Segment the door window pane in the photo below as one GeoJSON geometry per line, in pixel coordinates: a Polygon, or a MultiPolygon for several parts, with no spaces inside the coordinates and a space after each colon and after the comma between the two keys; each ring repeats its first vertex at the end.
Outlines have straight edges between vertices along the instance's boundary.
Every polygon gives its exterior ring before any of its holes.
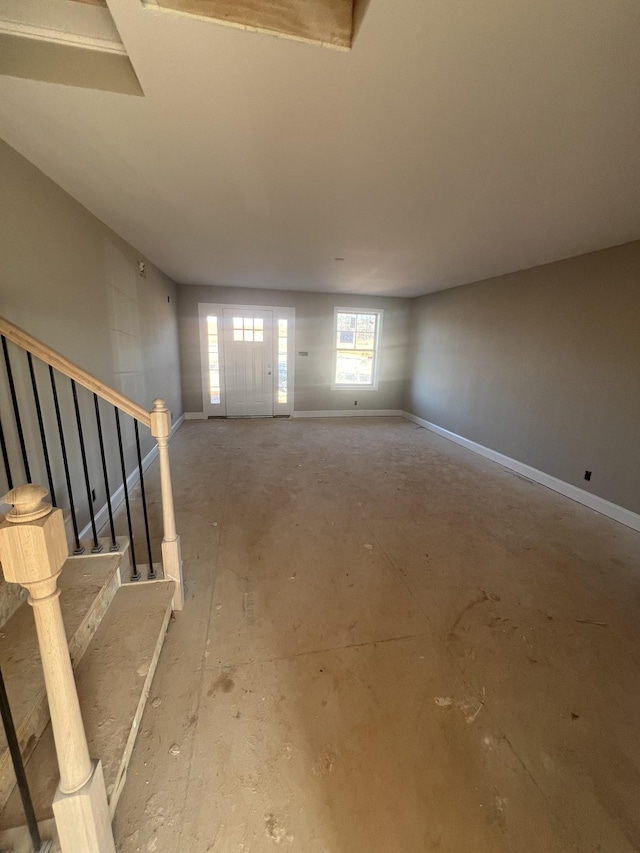
{"type": "Polygon", "coordinates": [[[264,322],[263,318],[242,317],[233,317],[233,340],[239,342],[264,342],[264,322]]]}

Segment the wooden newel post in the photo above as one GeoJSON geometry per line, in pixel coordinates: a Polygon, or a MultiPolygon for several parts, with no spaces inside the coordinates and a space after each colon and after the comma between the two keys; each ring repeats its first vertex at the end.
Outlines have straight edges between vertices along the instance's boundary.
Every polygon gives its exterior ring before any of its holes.
{"type": "Polygon", "coordinates": [[[180,544],[180,538],[177,534],[176,528],[168,445],[171,432],[171,415],[163,399],[156,399],[150,415],[152,436],[157,440],[161,488],[163,523],[163,530],[162,553],[164,577],[175,581],[175,591],[173,601],[173,610],[182,610],[184,605],[184,590],[180,544]]]}
{"type": "Polygon", "coordinates": [[[57,579],[68,556],[68,547],[62,511],[42,502],[47,490],[40,486],[29,484],[14,488],[1,500],[13,506],[0,526],[0,560],[6,581],[19,584],[28,590],[30,604],[33,608],[61,780],[53,804],[58,833],[63,853],[115,853],[102,765],[90,759],[69,653],[60,605],[57,579]]]}

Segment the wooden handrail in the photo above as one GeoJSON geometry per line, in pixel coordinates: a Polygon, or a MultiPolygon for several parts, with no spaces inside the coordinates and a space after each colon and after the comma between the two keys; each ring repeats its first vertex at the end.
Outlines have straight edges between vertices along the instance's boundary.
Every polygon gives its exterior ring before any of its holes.
{"type": "Polygon", "coordinates": [[[107,385],[71,361],[9,321],[4,318],[0,317],[0,334],[15,344],[33,355],[98,396],[148,427],[151,426],[150,413],[141,406],[107,385]]]}

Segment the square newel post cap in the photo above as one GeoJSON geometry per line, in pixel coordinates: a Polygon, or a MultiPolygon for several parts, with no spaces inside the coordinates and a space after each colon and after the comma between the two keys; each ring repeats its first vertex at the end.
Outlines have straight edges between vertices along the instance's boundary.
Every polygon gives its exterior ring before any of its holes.
{"type": "Polygon", "coordinates": [[[0,561],[6,581],[28,587],[57,577],[68,556],[68,547],[62,511],[42,502],[48,491],[39,485],[26,484],[12,490],[2,498],[3,502],[13,506],[0,526],[0,561]]]}
{"type": "Polygon", "coordinates": [[[150,414],[151,432],[155,439],[162,438],[169,438],[171,431],[171,414],[166,405],[165,401],[161,399],[154,399],[154,407],[150,414]]]}

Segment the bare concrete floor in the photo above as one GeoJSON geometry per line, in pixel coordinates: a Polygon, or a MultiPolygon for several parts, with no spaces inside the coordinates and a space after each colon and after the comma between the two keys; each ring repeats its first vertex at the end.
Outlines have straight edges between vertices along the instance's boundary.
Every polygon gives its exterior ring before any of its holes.
{"type": "Polygon", "coordinates": [[[347,420],[187,422],[172,442],[175,487],[188,590],[186,609],[171,625],[115,822],[119,852],[264,853],[283,849],[300,853],[552,853],[556,851],[623,853],[640,850],[640,669],[640,535],[399,418],[347,420]]]}

